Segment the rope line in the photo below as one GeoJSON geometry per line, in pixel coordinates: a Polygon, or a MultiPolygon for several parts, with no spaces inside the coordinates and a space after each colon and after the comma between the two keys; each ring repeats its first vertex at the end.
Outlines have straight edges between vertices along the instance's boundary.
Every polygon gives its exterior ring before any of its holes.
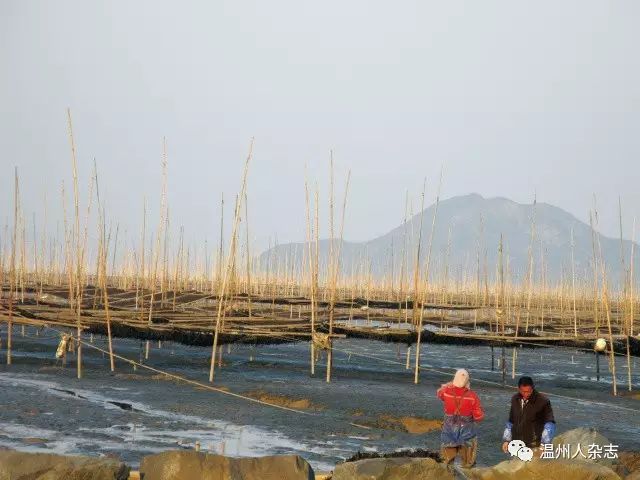
{"type": "MultiPolygon", "coordinates": [[[[203,388],[220,393],[252,402],[287,411],[309,416],[317,416],[317,414],[275,404],[267,402],[229,391],[175,374],[140,363],[120,355],[113,353],[114,357],[131,364],[157,373],[162,374],[180,381],[203,388]]],[[[83,340],[79,340],[81,344],[89,347],[106,354],[110,355],[109,351],[96,346],[95,344],[88,343],[83,340]]],[[[52,327],[45,327],[62,334],[62,332],[52,327]]]]}

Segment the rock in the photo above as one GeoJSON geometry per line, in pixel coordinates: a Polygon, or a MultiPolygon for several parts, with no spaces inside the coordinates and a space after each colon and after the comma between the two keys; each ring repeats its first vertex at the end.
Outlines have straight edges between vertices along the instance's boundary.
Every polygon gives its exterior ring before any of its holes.
{"type": "Polygon", "coordinates": [[[25,480],[127,480],[129,475],[129,468],[121,462],[111,459],[106,459],[77,456],[67,456],[38,453],[29,453],[14,451],[0,451],[0,479],[25,480]]]}
{"type": "Polygon", "coordinates": [[[337,465],[333,474],[332,480],[419,480],[454,479],[453,473],[447,469],[445,465],[430,458],[403,458],[376,458],[344,463],[337,465]]]}
{"type": "Polygon", "coordinates": [[[636,480],[640,480],[640,452],[621,452],[618,459],[614,465],[614,470],[622,477],[626,479],[631,478],[636,480]]]}
{"type": "Polygon", "coordinates": [[[621,480],[620,476],[607,466],[583,460],[550,459],[546,460],[536,459],[530,462],[525,462],[518,459],[514,459],[500,463],[492,467],[474,469],[465,471],[467,480],[509,480],[513,479],[524,480],[554,479],[571,480],[621,480]]]}
{"type": "Polygon", "coordinates": [[[609,458],[605,458],[605,451],[604,447],[612,444],[609,440],[592,428],[578,428],[564,432],[556,437],[553,441],[554,449],[560,445],[570,446],[570,453],[569,458],[573,458],[577,454],[577,459],[594,462],[611,467],[614,463],[615,459],[609,458]],[[589,458],[589,445],[599,445],[601,456],[594,455],[595,458],[589,458]]]}
{"type": "Polygon", "coordinates": [[[159,454],[144,457],[139,468],[144,480],[181,480],[185,479],[194,480],[314,480],[314,472],[310,465],[301,457],[292,455],[282,456],[270,456],[254,458],[235,458],[192,451],[166,451],[159,454]]]}

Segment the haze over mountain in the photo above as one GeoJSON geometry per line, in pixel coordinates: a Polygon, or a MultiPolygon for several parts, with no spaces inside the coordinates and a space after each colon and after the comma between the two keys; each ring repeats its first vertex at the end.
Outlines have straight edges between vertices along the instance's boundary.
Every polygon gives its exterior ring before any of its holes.
{"type": "MultiPolygon", "coordinates": [[[[562,209],[546,203],[521,204],[505,198],[484,198],[476,193],[439,201],[432,246],[430,278],[434,282],[443,279],[448,249],[449,279],[460,279],[466,274],[475,278],[479,258],[481,271],[486,263],[489,277],[494,277],[498,260],[498,250],[502,234],[505,268],[516,282],[526,275],[530,248],[532,223],[534,227],[533,254],[535,280],[540,282],[543,263],[546,282],[556,282],[564,275],[567,279],[571,274],[571,233],[573,229],[575,269],[577,279],[592,278],[593,238],[591,227],[562,209]]],[[[366,242],[344,242],[342,249],[342,271],[348,273],[355,271],[366,272],[369,262],[373,276],[388,275],[392,270],[397,279],[401,267],[404,249],[409,270],[413,271],[421,222],[422,226],[421,263],[424,267],[428,254],[432,222],[436,208],[435,204],[417,214],[386,234],[366,242]]],[[[596,249],[599,240],[603,257],[613,284],[617,284],[621,276],[621,244],[619,239],[610,238],[596,233],[596,249]]],[[[288,258],[302,258],[306,242],[279,245],[263,253],[260,260],[262,265],[282,263],[288,258]]],[[[319,242],[320,264],[326,264],[331,241],[324,239],[319,242]]],[[[630,263],[631,241],[622,241],[626,270],[630,263]]],[[[637,247],[634,256],[638,259],[637,247]]]]}

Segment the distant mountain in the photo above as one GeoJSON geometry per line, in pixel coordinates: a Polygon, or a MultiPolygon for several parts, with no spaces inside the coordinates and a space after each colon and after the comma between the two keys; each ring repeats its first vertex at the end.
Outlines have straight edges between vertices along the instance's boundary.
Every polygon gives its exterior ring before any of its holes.
{"type": "MultiPolygon", "coordinates": [[[[592,278],[592,231],[590,226],[560,208],[544,203],[520,204],[505,198],[484,198],[476,193],[444,200],[439,203],[431,252],[430,280],[435,281],[442,280],[447,262],[450,280],[461,279],[464,275],[476,278],[478,251],[480,255],[480,268],[484,270],[485,258],[489,277],[494,278],[499,257],[498,252],[501,234],[503,239],[503,260],[512,278],[517,281],[526,275],[531,241],[532,219],[535,219],[533,251],[535,280],[540,281],[543,262],[547,282],[557,282],[563,273],[568,279],[571,273],[571,232],[573,228],[575,269],[577,278],[592,278]]],[[[393,268],[395,278],[399,275],[404,250],[409,271],[412,272],[415,262],[421,219],[422,223],[421,263],[423,270],[428,254],[431,228],[436,208],[434,204],[383,236],[361,243],[343,242],[341,263],[343,272],[367,271],[370,263],[373,276],[389,275],[393,268]]],[[[596,249],[598,238],[613,287],[621,278],[621,241],[596,234],[596,249]]],[[[276,246],[262,254],[260,258],[261,265],[284,263],[296,259],[301,262],[306,243],[291,243],[276,246]]],[[[320,263],[324,265],[328,257],[330,241],[322,239],[319,243],[320,263]]],[[[626,267],[628,268],[631,242],[626,240],[622,243],[626,267]]],[[[636,262],[640,254],[636,247],[636,262]]]]}

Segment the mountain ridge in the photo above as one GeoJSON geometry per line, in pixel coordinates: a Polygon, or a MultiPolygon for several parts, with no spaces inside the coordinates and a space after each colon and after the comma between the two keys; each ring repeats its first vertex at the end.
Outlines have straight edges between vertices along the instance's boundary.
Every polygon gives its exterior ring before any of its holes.
{"type": "MultiPolygon", "coordinates": [[[[622,275],[620,240],[596,232],[593,237],[591,226],[561,208],[545,202],[519,203],[505,197],[484,197],[476,192],[439,201],[431,251],[430,278],[436,280],[448,271],[452,279],[477,273],[479,258],[482,270],[485,264],[490,278],[498,260],[498,249],[501,235],[503,240],[503,259],[513,280],[521,279],[528,269],[532,222],[535,215],[533,252],[534,274],[541,281],[555,282],[571,273],[571,230],[574,238],[574,266],[577,278],[592,277],[593,251],[593,238],[599,244],[608,273],[619,280],[622,275]]],[[[433,216],[437,207],[434,203],[384,234],[364,242],[343,242],[341,257],[342,272],[348,274],[363,270],[369,259],[372,275],[378,276],[389,275],[392,270],[395,277],[402,267],[403,249],[405,267],[412,271],[415,259],[419,226],[422,220],[422,260],[427,261],[433,216]]],[[[290,257],[303,258],[306,242],[292,242],[273,247],[260,255],[261,264],[281,262],[290,257]]],[[[320,264],[326,264],[330,239],[319,240],[320,264]]],[[[629,263],[631,241],[622,239],[626,269],[629,263]]],[[[634,256],[638,260],[638,252],[634,256]]]]}

